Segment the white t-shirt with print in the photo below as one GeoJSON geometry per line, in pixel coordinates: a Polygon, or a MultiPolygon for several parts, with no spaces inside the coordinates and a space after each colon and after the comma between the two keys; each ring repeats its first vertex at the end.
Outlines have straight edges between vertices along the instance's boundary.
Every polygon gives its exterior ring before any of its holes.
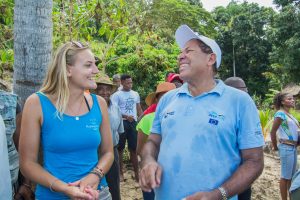
{"type": "Polygon", "coordinates": [[[135,120],[136,122],[137,120],[137,108],[136,106],[139,102],[140,104],[140,97],[138,93],[132,90],[128,91],[121,90],[114,93],[111,98],[112,102],[120,107],[121,113],[124,115],[133,116],[135,120]]]}

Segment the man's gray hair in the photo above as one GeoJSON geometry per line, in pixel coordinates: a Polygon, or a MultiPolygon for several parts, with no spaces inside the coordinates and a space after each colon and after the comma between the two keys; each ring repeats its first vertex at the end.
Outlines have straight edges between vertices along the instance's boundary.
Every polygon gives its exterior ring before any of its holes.
{"type": "Polygon", "coordinates": [[[112,79],[114,80],[119,79],[121,78],[119,74],[114,74],[116,75],[113,75],[112,79]]]}

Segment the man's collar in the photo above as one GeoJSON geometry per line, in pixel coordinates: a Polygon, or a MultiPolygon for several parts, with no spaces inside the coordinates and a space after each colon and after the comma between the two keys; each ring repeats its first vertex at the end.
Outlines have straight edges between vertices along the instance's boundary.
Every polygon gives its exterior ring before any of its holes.
{"type": "MultiPolygon", "coordinates": [[[[225,85],[222,80],[218,79],[215,79],[216,85],[213,89],[207,92],[201,94],[201,95],[206,94],[211,94],[215,93],[219,95],[220,97],[224,91],[225,87],[225,85]]],[[[185,83],[179,88],[178,93],[179,94],[184,94],[191,95],[188,88],[188,83],[185,83]]]]}

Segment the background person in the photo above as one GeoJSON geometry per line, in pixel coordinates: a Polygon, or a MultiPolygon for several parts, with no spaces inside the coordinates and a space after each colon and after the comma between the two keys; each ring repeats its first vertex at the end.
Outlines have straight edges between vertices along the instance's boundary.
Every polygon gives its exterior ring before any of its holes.
{"type": "Polygon", "coordinates": [[[168,73],[167,77],[166,78],[166,82],[174,83],[176,87],[177,88],[181,87],[183,83],[183,82],[180,77],[179,74],[173,73],[168,73]]]}
{"type": "Polygon", "coordinates": [[[95,64],[95,58],[89,47],[77,42],[67,42],[58,48],[50,65],[41,89],[38,93],[33,94],[27,99],[24,107],[20,139],[20,163],[21,169],[25,176],[38,184],[36,188],[36,199],[96,199],[107,200],[111,199],[104,175],[107,173],[113,161],[113,149],[106,103],[104,98],[83,92],[88,89],[95,89],[97,86],[93,78],[99,71],[95,64]],[[38,154],[40,145],[42,147],[44,165],[42,167],[38,162],[38,154]]]}
{"type": "Polygon", "coordinates": [[[230,77],[228,78],[223,82],[227,85],[243,91],[248,93],[248,90],[246,85],[243,79],[239,77],[230,77]]]}
{"type": "MultiPolygon", "coordinates": [[[[141,151],[143,147],[146,142],[148,137],[150,134],[155,114],[155,111],[144,116],[139,122],[136,128],[138,132],[137,152],[138,156],[141,156],[141,151]]],[[[145,100],[147,105],[150,105],[157,104],[162,96],[167,92],[176,88],[175,84],[167,82],[164,82],[157,85],[156,91],[151,93],[147,96],[145,100]]],[[[152,190],[153,191],[149,192],[142,191],[144,200],[154,200],[154,191],[152,190]]]]}
{"type": "MultiPolygon", "coordinates": [[[[235,88],[248,93],[248,90],[246,85],[243,79],[239,77],[229,77],[223,82],[227,85],[235,88]]],[[[244,191],[240,194],[238,196],[238,200],[251,200],[251,185],[249,188],[244,191]]]]}
{"type": "Polygon", "coordinates": [[[19,199],[32,200],[35,198],[33,192],[31,188],[31,182],[27,179],[23,177],[19,170],[19,155],[18,150],[19,138],[21,119],[22,118],[21,109],[20,105],[18,103],[18,99],[17,95],[10,93],[0,89],[0,114],[4,121],[6,128],[6,134],[8,153],[10,174],[11,176],[11,182],[12,192],[14,199],[19,200],[19,199]]]}
{"type": "Polygon", "coordinates": [[[299,124],[297,120],[290,114],[290,109],[294,108],[295,104],[294,98],[290,93],[281,92],[276,94],[274,98],[274,106],[277,111],[274,116],[273,125],[271,131],[271,139],[273,147],[275,151],[279,150],[279,153],[281,165],[280,192],[282,200],[288,200],[288,192],[291,185],[291,181],[292,177],[296,170],[297,160],[297,145],[299,130],[299,124]],[[277,143],[277,138],[279,142],[279,146],[277,143]]]}
{"type": "MultiPolygon", "coordinates": [[[[182,87],[183,82],[180,78],[178,74],[172,72],[168,72],[165,78],[165,81],[168,82],[175,84],[176,88],[180,87],[181,85],[182,87]]],[[[147,106],[149,107],[145,110],[144,111],[142,116],[140,116],[140,119],[144,116],[151,113],[155,112],[157,105],[157,103],[155,102],[150,105],[147,106]]]]}
{"type": "Polygon", "coordinates": [[[106,175],[106,179],[109,187],[110,192],[112,196],[112,200],[121,200],[120,189],[120,171],[118,151],[119,135],[120,134],[124,133],[123,121],[121,112],[118,106],[113,104],[110,99],[111,94],[115,91],[117,87],[109,78],[106,74],[101,73],[98,74],[96,79],[97,87],[95,91],[96,94],[104,98],[108,106],[108,111],[111,131],[112,135],[114,150],[114,161],[110,169],[106,175]]]}
{"type": "Polygon", "coordinates": [[[0,175],[1,179],[0,180],[0,197],[4,199],[12,199],[12,187],[6,187],[10,185],[11,185],[11,179],[9,167],[9,163],[7,145],[6,134],[5,127],[1,114],[0,117],[0,156],[1,160],[0,175]]]}
{"type": "Polygon", "coordinates": [[[136,152],[137,138],[137,134],[136,127],[138,116],[141,116],[143,112],[140,103],[140,97],[137,92],[132,90],[133,81],[130,75],[123,74],[121,77],[121,83],[123,87],[122,90],[117,91],[112,95],[111,99],[114,104],[118,105],[121,111],[123,120],[124,130],[125,130],[124,134],[120,135],[119,146],[118,146],[120,165],[120,176],[121,182],[124,178],[123,171],[123,154],[126,142],[128,142],[128,149],[130,153],[130,159],[133,166],[134,171],[135,175],[135,179],[138,183],[138,162],[136,152]]]}
{"type": "Polygon", "coordinates": [[[291,185],[289,192],[290,190],[290,196],[291,200],[299,200],[300,198],[300,169],[298,169],[298,171],[294,174],[291,185]]]}
{"type": "Polygon", "coordinates": [[[214,76],[221,62],[221,50],[215,41],[192,31],[188,26],[182,25],[176,30],[175,38],[181,49],[181,53],[178,58],[180,77],[185,83],[179,88],[166,93],[160,100],[156,112],[151,133],[143,149],[140,176],[140,183],[143,190],[148,192],[155,188],[155,198],[159,200],[170,199],[203,200],[212,199],[238,199],[235,195],[245,190],[261,173],[263,169],[263,152],[262,147],[264,143],[261,127],[255,104],[248,94],[225,85],[221,80],[214,80],[214,76]]]}
{"type": "Polygon", "coordinates": [[[114,74],[112,78],[113,80],[112,79],[113,82],[117,87],[115,91],[114,92],[118,90],[122,90],[121,79],[121,78],[119,74],[114,74]]]}

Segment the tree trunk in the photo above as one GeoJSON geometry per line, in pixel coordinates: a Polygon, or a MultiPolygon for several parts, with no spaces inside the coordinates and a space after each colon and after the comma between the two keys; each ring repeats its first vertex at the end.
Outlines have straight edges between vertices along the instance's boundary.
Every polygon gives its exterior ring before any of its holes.
{"type": "Polygon", "coordinates": [[[44,78],[51,57],[52,45],[52,0],[15,0],[14,17],[14,71],[13,80],[14,78],[13,90],[20,98],[20,102],[22,106],[29,95],[39,90],[44,78]]]}

